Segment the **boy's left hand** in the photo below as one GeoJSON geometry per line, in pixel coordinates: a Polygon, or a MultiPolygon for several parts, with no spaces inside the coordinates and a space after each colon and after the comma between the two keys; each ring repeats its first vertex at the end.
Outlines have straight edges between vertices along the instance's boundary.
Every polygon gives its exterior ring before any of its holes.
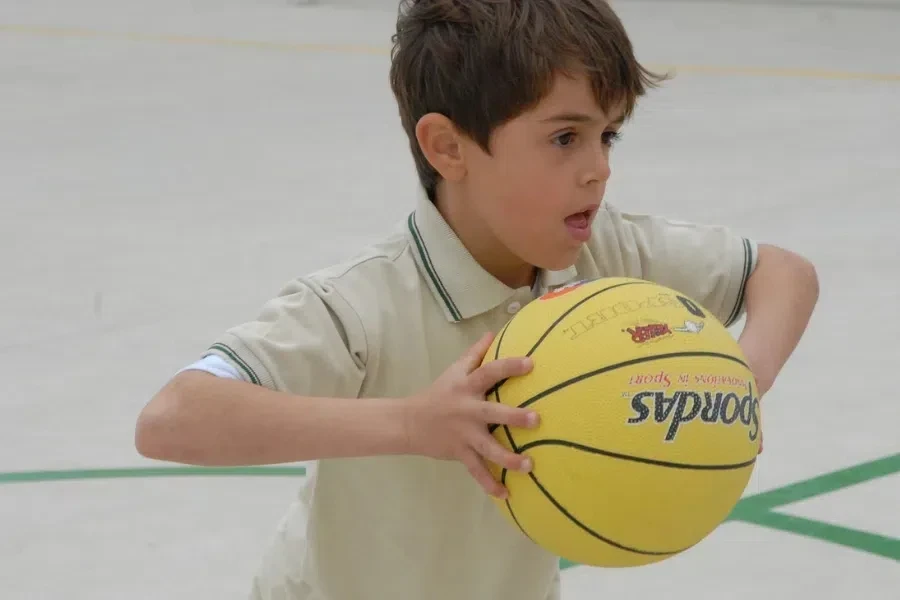
{"type": "MultiPolygon", "coordinates": [[[[751,371],[756,382],[760,403],[772,384],[766,382],[770,380],[760,378],[760,372],[759,361],[755,359],[753,349],[749,347],[745,343],[741,345],[750,367],[751,371]]],[[[762,425],[760,425],[759,435],[760,439],[758,454],[761,454],[763,450],[763,434],[762,425]]]]}
{"type": "MultiPolygon", "coordinates": [[[[748,336],[739,342],[741,346],[754,377],[760,402],[770,390],[781,366],[783,366],[776,363],[766,362],[766,358],[759,344],[754,344],[751,337],[748,336]]],[[[763,433],[761,424],[759,433],[760,439],[758,454],[761,454],[763,450],[763,433]]]]}

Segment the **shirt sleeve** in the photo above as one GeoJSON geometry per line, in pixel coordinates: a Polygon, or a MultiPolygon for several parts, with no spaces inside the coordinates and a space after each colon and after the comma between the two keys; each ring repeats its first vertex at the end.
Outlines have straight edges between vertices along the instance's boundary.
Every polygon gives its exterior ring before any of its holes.
{"type": "Polygon", "coordinates": [[[215,354],[209,354],[178,371],[176,375],[183,372],[191,370],[196,370],[203,371],[218,377],[239,380],[245,379],[241,374],[232,364],[225,361],[215,354]]]}
{"type": "Polygon", "coordinates": [[[214,356],[228,364],[243,380],[275,390],[306,396],[355,397],[359,394],[365,374],[368,349],[365,332],[358,314],[330,282],[301,278],[290,283],[274,298],[265,304],[256,318],[227,330],[215,340],[204,356],[214,356]]]}
{"type": "Polygon", "coordinates": [[[678,291],[692,299],[711,312],[726,326],[732,325],[743,316],[746,284],[757,263],[757,244],[752,240],[741,236],[722,226],[681,222],[658,216],[628,214],[607,206],[597,214],[598,222],[588,247],[600,270],[610,276],[633,277],[655,282],[678,291]]]}

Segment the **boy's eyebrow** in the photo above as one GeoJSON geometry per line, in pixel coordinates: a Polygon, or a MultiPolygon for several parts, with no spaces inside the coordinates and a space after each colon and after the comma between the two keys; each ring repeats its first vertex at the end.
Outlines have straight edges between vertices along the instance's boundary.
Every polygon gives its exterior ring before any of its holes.
{"type": "MultiPolygon", "coordinates": [[[[554,122],[558,121],[571,122],[590,122],[598,120],[588,114],[573,112],[564,112],[549,117],[542,120],[542,122],[554,122]]],[[[613,125],[622,125],[625,120],[625,116],[620,116],[609,124],[613,125]]]]}

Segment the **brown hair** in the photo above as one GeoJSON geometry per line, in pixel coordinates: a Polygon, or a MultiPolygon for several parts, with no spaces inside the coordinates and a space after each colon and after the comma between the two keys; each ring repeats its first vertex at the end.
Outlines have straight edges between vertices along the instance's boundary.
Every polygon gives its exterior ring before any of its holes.
{"type": "Polygon", "coordinates": [[[653,74],[637,62],[630,41],[619,18],[604,0],[401,0],[393,42],[390,83],[398,105],[402,124],[408,137],[421,184],[432,200],[439,177],[420,149],[414,133],[419,118],[433,111],[444,115],[488,153],[492,130],[535,106],[548,93],[557,73],[587,72],[599,106],[605,111],[622,102],[629,117],[639,97],[666,77],[653,74]]]}

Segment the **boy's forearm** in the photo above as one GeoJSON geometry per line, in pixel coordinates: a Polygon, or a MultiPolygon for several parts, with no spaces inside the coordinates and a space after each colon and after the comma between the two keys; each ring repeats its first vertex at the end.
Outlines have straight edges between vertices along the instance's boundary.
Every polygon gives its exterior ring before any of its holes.
{"type": "Polygon", "coordinates": [[[739,341],[757,380],[761,395],[766,393],[798,344],[807,326],[818,298],[819,286],[815,269],[807,260],[791,252],[769,245],[760,245],[757,267],[747,284],[746,299],[747,316],[745,326],[739,341]]]}
{"type": "Polygon", "coordinates": [[[188,371],[177,376],[145,408],[137,422],[136,445],[141,454],[154,459],[204,466],[238,466],[274,464],[328,458],[405,453],[408,446],[405,423],[407,401],[402,399],[315,398],[294,396],[247,383],[219,378],[202,372],[188,371]]]}

